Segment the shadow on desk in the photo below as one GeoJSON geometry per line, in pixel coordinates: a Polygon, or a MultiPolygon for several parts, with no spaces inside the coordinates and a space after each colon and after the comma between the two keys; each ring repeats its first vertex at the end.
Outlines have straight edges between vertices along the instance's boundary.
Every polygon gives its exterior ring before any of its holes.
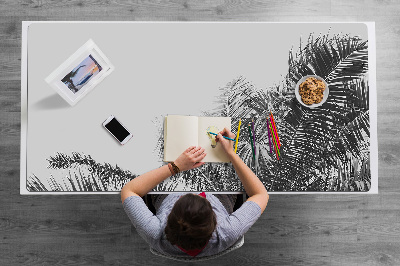
{"type": "Polygon", "coordinates": [[[57,94],[54,94],[42,99],[34,104],[34,109],[39,110],[47,110],[64,109],[70,107],[70,105],[66,102],[57,94]]]}

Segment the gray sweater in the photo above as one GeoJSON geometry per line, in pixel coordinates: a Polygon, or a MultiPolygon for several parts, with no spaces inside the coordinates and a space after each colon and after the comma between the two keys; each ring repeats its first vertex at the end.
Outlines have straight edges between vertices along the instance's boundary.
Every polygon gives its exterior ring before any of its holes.
{"type": "MultiPolygon", "coordinates": [[[[132,196],[124,200],[123,206],[129,218],[140,236],[154,249],[164,254],[174,256],[191,257],[176,246],[171,244],[166,238],[164,231],[167,221],[168,216],[172,208],[179,197],[190,192],[171,194],[166,197],[162,203],[156,215],[153,214],[148,208],[140,196],[132,196]]],[[[216,254],[232,246],[241,236],[245,234],[261,215],[261,209],[255,202],[247,201],[237,210],[229,215],[222,203],[215,196],[210,193],[206,193],[206,197],[211,204],[217,218],[217,226],[212,236],[207,245],[196,257],[208,256],[216,254]]]]}

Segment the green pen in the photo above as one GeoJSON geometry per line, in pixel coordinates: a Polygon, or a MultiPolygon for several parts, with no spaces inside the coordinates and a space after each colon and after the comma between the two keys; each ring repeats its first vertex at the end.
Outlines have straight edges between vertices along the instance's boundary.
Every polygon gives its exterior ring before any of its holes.
{"type": "Polygon", "coordinates": [[[248,127],[250,139],[250,141],[252,149],[253,157],[255,161],[255,152],[253,144],[253,139],[251,131],[251,127],[250,122],[248,126],[248,127]]]}

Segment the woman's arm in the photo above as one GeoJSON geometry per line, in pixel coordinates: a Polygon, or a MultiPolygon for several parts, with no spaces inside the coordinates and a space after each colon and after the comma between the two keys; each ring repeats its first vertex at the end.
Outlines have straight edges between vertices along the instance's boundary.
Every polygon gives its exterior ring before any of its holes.
{"type": "Polygon", "coordinates": [[[265,187],[259,179],[253,172],[241,159],[233,150],[233,141],[228,140],[222,137],[224,135],[233,139],[236,136],[226,128],[217,135],[217,141],[220,142],[223,148],[228,155],[244,187],[246,192],[249,196],[248,201],[253,201],[260,206],[262,213],[266,207],[268,202],[269,196],[265,187]]]}
{"type": "MultiPolygon", "coordinates": [[[[137,177],[130,181],[122,188],[121,193],[121,198],[122,204],[125,200],[125,199],[131,196],[138,196],[142,197],[148,193],[152,189],[160,183],[171,175],[168,165],[165,165],[161,167],[153,170],[137,177]]],[[[200,161],[206,156],[204,148],[199,147],[191,146],[180,155],[174,162],[178,167],[180,171],[184,171],[198,167],[205,163],[200,161]]]]}

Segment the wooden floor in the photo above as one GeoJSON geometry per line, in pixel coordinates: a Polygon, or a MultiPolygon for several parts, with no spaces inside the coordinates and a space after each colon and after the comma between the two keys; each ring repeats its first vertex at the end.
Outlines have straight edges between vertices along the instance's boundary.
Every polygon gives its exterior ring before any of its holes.
{"type": "Polygon", "coordinates": [[[203,264],[208,265],[400,265],[400,181],[399,170],[400,98],[398,93],[400,84],[400,2],[393,0],[380,1],[320,0],[305,1],[283,0],[261,1],[163,1],[96,0],[80,1],[7,0],[0,3],[0,165],[0,265],[162,265],[175,263],[153,256],[148,247],[131,225],[121,206],[119,195],[71,196],[19,196],[20,102],[21,20],[87,20],[172,21],[206,20],[211,21],[376,21],[379,160],[379,195],[364,196],[328,195],[271,195],[267,210],[246,235],[244,247],[224,257],[203,264]]]}

